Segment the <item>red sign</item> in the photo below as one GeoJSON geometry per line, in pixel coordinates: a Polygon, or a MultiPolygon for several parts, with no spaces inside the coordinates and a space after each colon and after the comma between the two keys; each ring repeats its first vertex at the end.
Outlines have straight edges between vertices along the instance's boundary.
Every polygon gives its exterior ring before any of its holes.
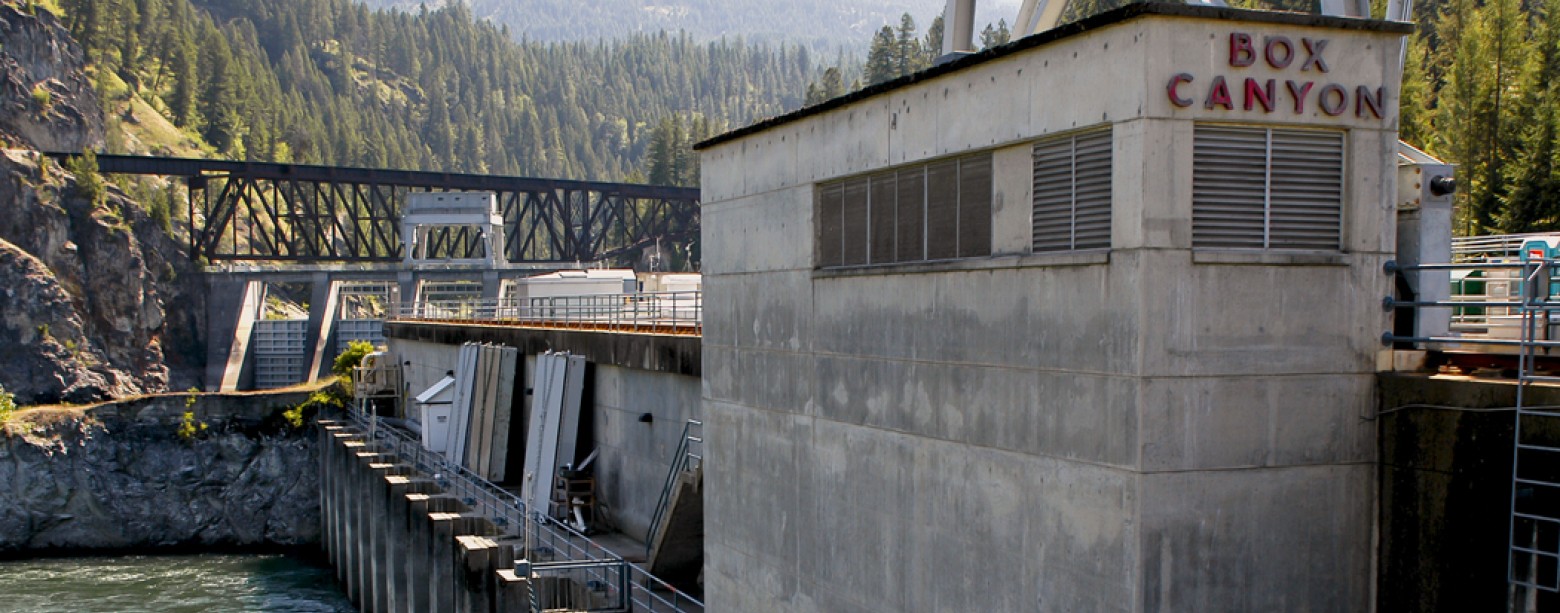
{"type": "Polygon", "coordinates": [[[1352,89],[1337,83],[1318,81],[1317,77],[1330,71],[1325,54],[1329,40],[1300,37],[1298,45],[1288,37],[1279,35],[1263,36],[1260,43],[1246,32],[1232,32],[1228,44],[1228,66],[1241,70],[1256,65],[1259,59],[1274,70],[1291,70],[1300,73],[1293,79],[1284,79],[1281,88],[1278,79],[1260,79],[1249,77],[1236,81],[1217,74],[1201,86],[1193,74],[1184,72],[1173,75],[1167,85],[1167,96],[1173,105],[1184,108],[1192,106],[1201,98],[1204,109],[1242,110],[1269,113],[1288,108],[1296,115],[1306,114],[1307,107],[1313,106],[1329,116],[1342,116],[1352,107],[1356,117],[1380,119],[1387,100],[1385,87],[1356,86],[1352,89]],[[1298,62],[1298,69],[1291,69],[1298,62]]]}

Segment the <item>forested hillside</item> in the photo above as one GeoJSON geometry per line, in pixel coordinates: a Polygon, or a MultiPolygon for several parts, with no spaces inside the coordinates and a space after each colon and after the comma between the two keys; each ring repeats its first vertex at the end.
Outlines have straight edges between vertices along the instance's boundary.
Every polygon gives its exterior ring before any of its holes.
{"type": "Polygon", "coordinates": [[[699,43],[685,34],[637,34],[618,41],[518,43],[499,26],[476,19],[464,5],[414,13],[376,11],[345,0],[56,0],[23,5],[57,9],[86,50],[110,120],[110,149],[186,154],[205,146],[205,154],[229,158],[613,180],[647,178],[680,184],[697,180],[693,157],[676,153],[705,134],[798,107],[816,64],[805,46],[746,44],[736,39],[699,43]]]}
{"type": "MultiPolygon", "coordinates": [[[[926,21],[943,10],[946,0],[788,0],[781,2],[761,0],[465,0],[478,17],[506,25],[515,36],[534,41],[566,41],[622,38],[630,34],[660,31],[686,31],[699,40],[741,36],[750,41],[784,42],[811,46],[815,50],[832,52],[842,46],[858,50],[880,26],[897,24],[902,13],[909,13],[926,21]]],[[[1010,21],[1017,11],[1020,0],[980,0],[976,23],[994,22],[1005,15],[1010,21]]],[[[392,7],[414,12],[425,6],[431,9],[444,5],[446,0],[366,0],[371,7],[392,7]]]]}

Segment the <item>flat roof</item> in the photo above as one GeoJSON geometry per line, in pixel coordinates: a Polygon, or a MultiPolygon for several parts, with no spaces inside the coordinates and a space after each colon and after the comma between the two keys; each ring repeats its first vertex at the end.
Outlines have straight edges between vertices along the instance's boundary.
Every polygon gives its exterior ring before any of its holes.
{"type": "Polygon", "coordinates": [[[1301,13],[1151,2],[1131,4],[953,60],[916,73],[875,85],[715,136],[694,145],[694,150],[701,150],[917,83],[1056,41],[1129,20],[1152,15],[1212,19],[1245,22],[1318,27],[1399,34],[1410,34],[1416,29],[1413,23],[1326,16],[1301,13]]]}

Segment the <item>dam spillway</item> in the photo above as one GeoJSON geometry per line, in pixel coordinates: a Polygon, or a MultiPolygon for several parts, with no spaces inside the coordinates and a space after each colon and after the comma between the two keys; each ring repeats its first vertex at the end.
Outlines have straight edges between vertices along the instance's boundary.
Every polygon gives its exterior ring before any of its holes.
{"type": "Polygon", "coordinates": [[[572,528],[543,514],[529,513],[519,497],[422,448],[409,434],[383,426],[364,414],[350,413],[346,418],[319,422],[322,546],[348,596],[365,612],[419,611],[492,612],[546,610],[583,610],[702,611],[702,604],[572,528]]]}

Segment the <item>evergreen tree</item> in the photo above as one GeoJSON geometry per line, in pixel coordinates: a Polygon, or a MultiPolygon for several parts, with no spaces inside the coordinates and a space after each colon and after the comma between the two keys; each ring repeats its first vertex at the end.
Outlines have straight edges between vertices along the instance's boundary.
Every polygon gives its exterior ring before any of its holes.
{"type": "Polygon", "coordinates": [[[989,23],[984,29],[981,34],[982,49],[987,49],[1005,44],[1011,40],[1011,34],[1004,18],[998,22],[995,28],[989,23]]]}
{"type": "Polygon", "coordinates": [[[900,63],[896,58],[898,50],[894,29],[885,25],[878,32],[873,41],[868,54],[866,66],[866,78],[869,85],[877,84],[891,80],[899,76],[899,67],[900,63]]]}
{"type": "Polygon", "coordinates": [[[920,41],[917,36],[915,21],[909,13],[904,13],[901,18],[901,22],[897,32],[895,55],[898,76],[905,76],[916,72],[928,66],[920,41]]]}

